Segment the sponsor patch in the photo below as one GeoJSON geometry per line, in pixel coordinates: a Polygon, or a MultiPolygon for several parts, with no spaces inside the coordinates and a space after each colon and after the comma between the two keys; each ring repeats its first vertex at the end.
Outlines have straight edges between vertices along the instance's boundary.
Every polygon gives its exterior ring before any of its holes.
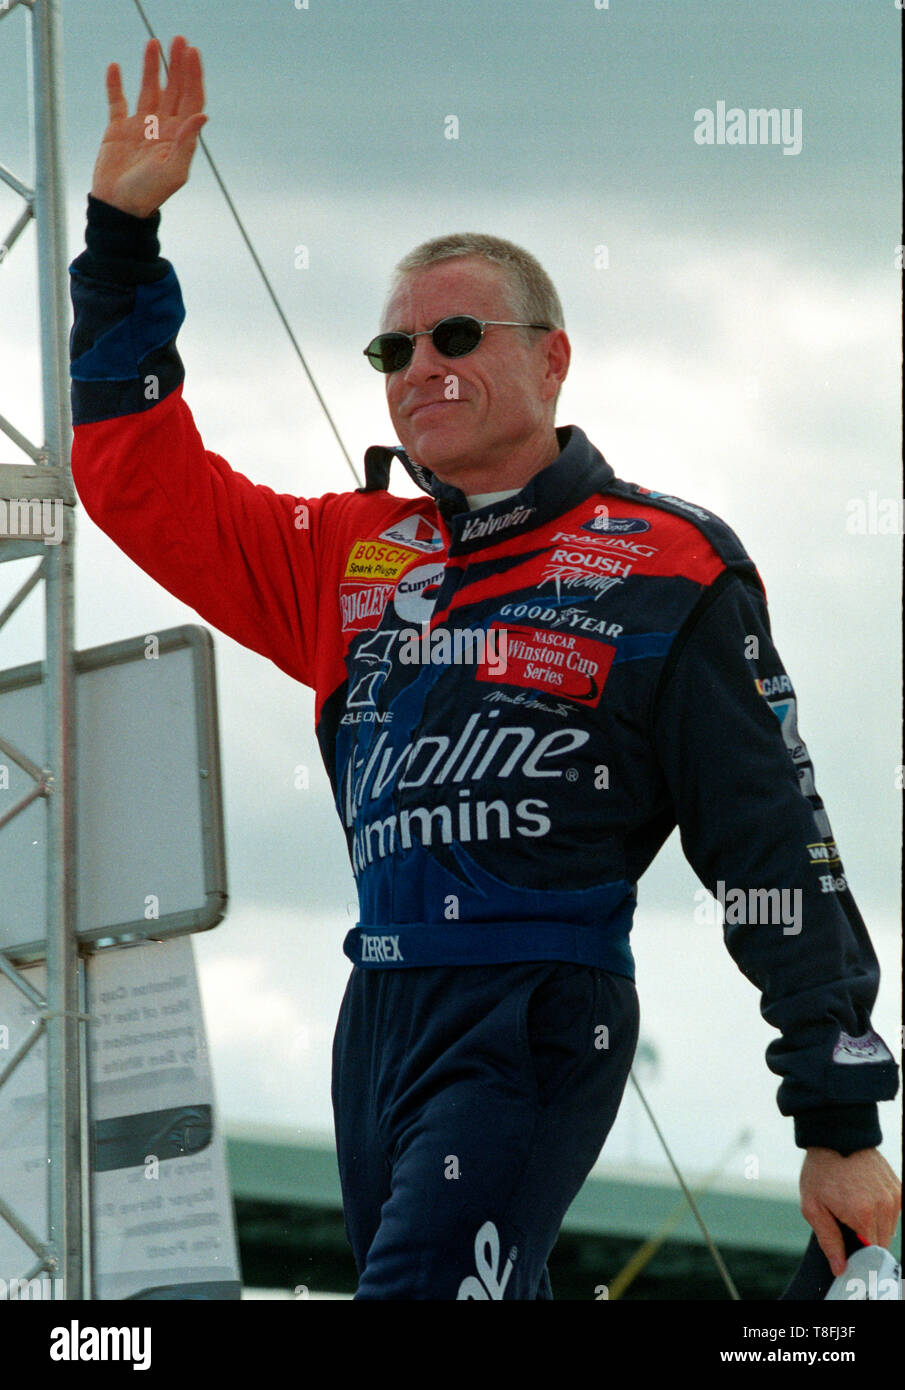
{"type": "Polygon", "coordinates": [[[632,565],[615,555],[603,554],[592,547],[584,550],[557,548],[548,559],[548,564],[555,566],[565,566],[591,572],[628,576],[632,570],[632,565]]]}
{"type": "Polygon", "coordinates": [[[500,531],[524,523],[535,511],[535,507],[529,507],[519,504],[506,513],[485,518],[476,518],[467,520],[463,526],[461,534],[462,543],[477,538],[495,534],[500,531]]]}
{"type": "Polygon", "coordinates": [[[620,517],[612,517],[605,514],[595,516],[581,525],[581,530],[597,533],[603,533],[612,535],[623,534],[635,534],[651,530],[650,522],[640,518],[620,517]]]}
{"type": "Polygon", "coordinates": [[[779,720],[782,730],[784,741],[794,762],[799,763],[809,760],[808,751],[798,731],[797,722],[797,703],[794,696],[784,700],[768,700],[767,703],[779,720]]]}
{"type": "Polygon", "coordinates": [[[557,601],[561,600],[563,590],[583,590],[591,600],[598,599],[612,588],[624,583],[624,579],[613,575],[604,575],[589,573],[582,569],[565,565],[547,565],[541,576],[542,582],[551,582],[555,587],[557,601]]]}
{"type": "Polygon", "coordinates": [[[344,574],[346,578],[392,580],[398,578],[404,570],[418,555],[417,551],[380,540],[361,540],[356,542],[349,554],[344,574]]]}
{"type": "Polygon", "coordinates": [[[406,518],[381,533],[381,538],[395,543],[414,548],[422,552],[433,552],[443,548],[443,538],[439,529],[426,519],[417,514],[406,518]]]}
{"type": "Polygon", "coordinates": [[[362,950],[361,961],[378,962],[400,961],[404,959],[400,948],[398,935],[372,935],[362,934],[361,939],[362,950]]]}
{"type": "Polygon", "coordinates": [[[436,598],[443,581],[445,566],[439,562],[421,565],[409,572],[396,586],[393,601],[396,614],[407,623],[419,626],[429,621],[433,610],[436,598]]]}
{"type": "Polygon", "coordinates": [[[883,1041],[875,1032],[870,1031],[856,1038],[851,1037],[845,1031],[840,1031],[833,1053],[833,1062],[844,1065],[892,1061],[891,1055],[883,1041]]]}
{"type": "Polygon", "coordinates": [[[824,841],[811,843],[806,846],[812,864],[816,866],[824,866],[836,864],[841,865],[841,860],[835,840],[829,839],[824,841]]]}
{"type": "Polygon", "coordinates": [[[712,519],[712,514],[697,506],[675,496],[639,486],[637,490],[640,494],[664,501],[705,521],[712,519]]]}
{"type": "Polygon", "coordinates": [[[365,586],[350,584],[341,584],[339,590],[339,597],[343,631],[364,631],[378,626],[386,604],[394,588],[394,584],[371,583],[365,586]]]}
{"type": "MultiPolygon", "coordinates": [[[[797,769],[800,789],[803,795],[809,796],[817,794],[809,752],[799,733],[797,723],[797,701],[793,695],[785,699],[768,699],[767,703],[780,722],[783,740],[797,769]]],[[[756,682],[757,687],[764,693],[792,688],[788,676],[784,675],[756,682]]]]}
{"type": "Polygon", "coordinates": [[[610,535],[599,533],[592,535],[582,535],[565,532],[557,532],[551,538],[552,543],[581,547],[591,545],[600,549],[649,558],[658,553],[658,547],[626,538],[620,535],[610,535]]]}
{"type": "Polygon", "coordinates": [[[512,1246],[509,1251],[509,1257],[501,1271],[500,1239],[497,1227],[488,1220],[477,1232],[474,1249],[477,1274],[464,1278],[459,1287],[456,1301],[475,1300],[485,1300],[502,1301],[514,1264],[518,1257],[518,1247],[512,1246]]]}
{"type": "MultiPolygon", "coordinates": [[[[793,688],[790,679],[786,674],[755,680],[755,684],[760,694],[766,697],[783,693],[792,694],[793,688]]],[[[774,712],[778,712],[774,705],[774,712]]]]}
{"type": "Polygon", "coordinates": [[[579,627],[581,631],[594,633],[602,637],[617,638],[623,633],[623,625],[594,618],[588,610],[569,605],[563,608],[552,607],[539,603],[516,602],[503,604],[499,612],[502,617],[527,618],[531,620],[539,620],[552,628],[574,628],[579,627]]]}
{"type": "Polygon", "coordinates": [[[599,703],[605,682],[617,650],[615,646],[580,637],[573,633],[557,632],[525,626],[509,626],[506,653],[506,666],[504,677],[486,662],[476,668],[476,679],[546,691],[585,705],[596,707],[599,703]]]}

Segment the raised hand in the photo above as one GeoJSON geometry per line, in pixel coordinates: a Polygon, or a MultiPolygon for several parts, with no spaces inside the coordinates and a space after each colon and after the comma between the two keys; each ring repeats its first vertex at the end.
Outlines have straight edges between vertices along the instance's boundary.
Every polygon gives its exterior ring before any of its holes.
{"type": "Polygon", "coordinates": [[[107,69],[106,82],[109,105],[109,124],[105,131],[94,171],[91,193],[97,198],[137,217],[147,217],[186,182],[200,130],[208,119],[203,113],[204,93],[200,52],[179,35],[171,43],[168,83],[161,93],[159,82],[160,45],[155,39],[148,42],[145,51],[142,83],[135,114],[129,117],[119,66],[112,62],[107,69]]]}

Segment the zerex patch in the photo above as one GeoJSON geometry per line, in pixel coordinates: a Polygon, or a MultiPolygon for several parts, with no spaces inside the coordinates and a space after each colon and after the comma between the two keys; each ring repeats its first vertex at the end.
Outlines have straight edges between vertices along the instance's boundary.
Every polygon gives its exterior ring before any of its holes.
{"type": "MultiPolygon", "coordinates": [[[[515,685],[525,688],[547,691],[585,705],[597,707],[616,652],[616,647],[570,633],[526,626],[508,626],[506,639],[498,638],[498,650],[505,653],[505,666],[498,662],[491,668],[486,661],[476,668],[476,678],[483,681],[515,685]]],[[[504,625],[494,623],[491,630],[504,625]]]]}
{"type": "Polygon", "coordinates": [[[418,551],[379,540],[361,540],[356,542],[349,554],[344,574],[344,578],[395,580],[412,561],[418,557],[418,551]]]}
{"type": "Polygon", "coordinates": [[[393,583],[372,583],[365,586],[350,584],[341,584],[339,590],[339,598],[343,631],[364,631],[378,626],[386,604],[394,589],[393,583]]]}

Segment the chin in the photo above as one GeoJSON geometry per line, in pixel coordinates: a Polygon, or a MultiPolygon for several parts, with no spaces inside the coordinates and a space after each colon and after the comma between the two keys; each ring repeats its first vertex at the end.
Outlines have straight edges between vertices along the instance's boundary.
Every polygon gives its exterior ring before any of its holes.
{"type": "Polygon", "coordinates": [[[454,476],[468,466],[462,446],[451,440],[445,441],[427,436],[422,438],[419,442],[413,442],[411,448],[404,446],[409,456],[428,469],[443,481],[455,482],[454,476]]]}

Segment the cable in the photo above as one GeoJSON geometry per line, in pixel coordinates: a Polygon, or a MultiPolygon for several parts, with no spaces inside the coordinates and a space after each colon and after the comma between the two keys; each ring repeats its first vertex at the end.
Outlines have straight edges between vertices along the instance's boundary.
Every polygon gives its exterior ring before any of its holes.
{"type": "Polygon", "coordinates": [[[636,1078],[633,1069],[630,1073],[631,1079],[667,1156],[687,1201],[694,1214],[708,1247],[732,1299],[740,1302],[740,1296],[724,1263],[703,1221],[696,1203],[683,1178],[636,1078]]]}
{"type": "MultiPolygon", "coordinates": [[[[608,1281],[607,1298],[611,1302],[622,1297],[625,1291],[646,1266],[686,1215],[688,1208],[684,1197],[680,1197],[678,1203],[662,1222],[653,1236],[644,1241],[629,1259],[613,1280],[608,1281]]],[[[723,1170],[729,1158],[739,1146],[750,1142],[751,1130],[745,1129],[739,1135],[698,1189],[696,1195],[699,1199],[707,1193],[723,1170]]]]}
{"type": "MultiPolygon", "coordinates": [[[[286,317],[222,178],[201,134],[199,134],[199,141],[211,169],[274,306],[347,463],[359,488],[363,484],[336,425],[286,317]]],[[[150,37],[159,42],[139,0],[133,0],[150,37]]],[[[165,71],[168,76],[168,69],[161,43],[161,57],[165,71]]]]}

